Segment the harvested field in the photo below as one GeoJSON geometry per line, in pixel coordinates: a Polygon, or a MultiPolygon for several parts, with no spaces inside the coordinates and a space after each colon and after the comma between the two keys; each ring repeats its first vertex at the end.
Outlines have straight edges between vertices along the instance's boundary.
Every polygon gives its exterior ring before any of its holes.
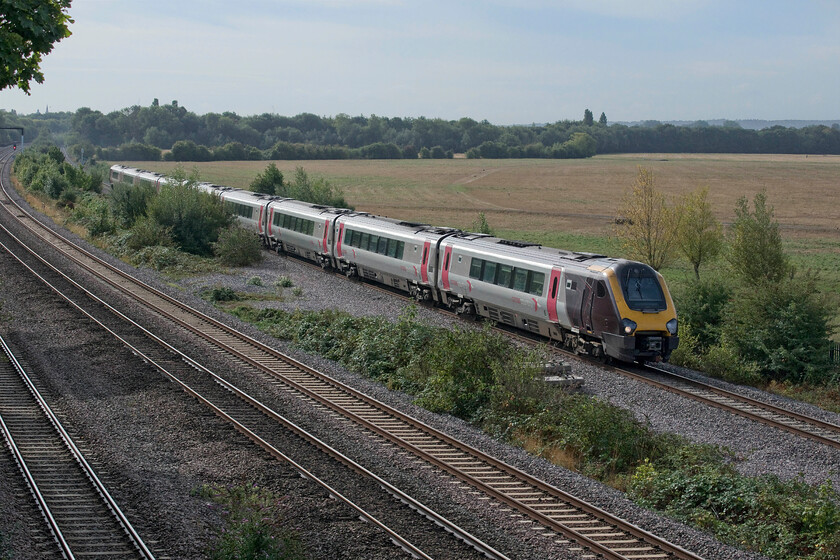
{"type": "MultiPolygon", "coordinates": [[[[654,170],[659,189],[674,198],[703,186],[710,187],[710,199],[721,222],[732,221],[736,200],[743,195],[750,199],[764,188],[787,237],[840,238],[840,174],[840,156],[693,154],[629,154],[600,156],[584,160],[375,160],[275,161],[288,180],[293,178],[296,167],[301,166],[314,178],[324,178],[344,190],[346,199],[358,209],[398,218],[466,227],[483,211],[492,227],[504,231],[544,233],[557,232],[602,236],[608,234],[621,197],[633,182],[639,165],[654,170]]],[[[184,165],[188,170],[195,166],[204,180],[245,188],[269,162],[215,162],[184,165]]],[[[168,173],[178,164],[149,161],[142,167],[168,173]]]]}

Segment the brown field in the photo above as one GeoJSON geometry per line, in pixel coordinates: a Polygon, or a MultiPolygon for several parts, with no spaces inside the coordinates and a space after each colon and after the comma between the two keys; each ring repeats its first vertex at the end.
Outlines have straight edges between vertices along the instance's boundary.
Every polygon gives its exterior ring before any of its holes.
{"type": "MultiPolygon", "coordinates": [[[[733,219],[736,200],[743,195],[750,199],[764,188],[786,238],[840,240],[840,156],[758,155],[630,154],[602,156],[584,160],[377,160],[275,161],[287,179],[293,179],[295,168],[301,166],[314,178],[324,178],[343,190],[347,201],[358,209],[401,219],[464,227],[473,222],[479,212],[484,212],[489,223],[498,230],[549,234],[556,232],[601,236],[609,233],[620,201],[635,179],[638,165],[654,170],[658,189],[674,198],[703,186],[709,186],[711,202],[719,219],[726,224],[733,219]]],[[[251,162],[216,162],[184,165],[187,169],[198,168],[202,179],[244,189],[269,162],[251,162]]],[[[168,173],[178,164],[147,162],[142,167],[168,173]]]]}

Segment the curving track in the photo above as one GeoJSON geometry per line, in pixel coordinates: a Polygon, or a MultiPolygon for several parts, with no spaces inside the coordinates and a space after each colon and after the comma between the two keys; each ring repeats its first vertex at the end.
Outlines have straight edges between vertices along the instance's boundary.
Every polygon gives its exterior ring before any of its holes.
{"type": "MultiPolygon", "coordinates": [[[[549,535],[557,535],[557,539],[574,543],[571,549],[586,549],[591,554],[613,559],[677,558],[698,560],[697,556],[632,525],[449,437],[432,428],[338,382],[194,310],[115,269],[80,248],[56,235],[20,209],[14,209],[14,215],[40,238],[98,277],[182,327],[203,338],[211,348],[229,354],[290,390],[301,394],[450,474],[467,485],[504,504],[518,515],[532,520],[549,535]]],[[[12,202],[4,193],[3,206],[12,202]]]]}
{"type": "Polygon", "coordinates": [[[54,537],[56,544],[65,558],[91,558],[98,557],[136,559],[154,559],[152,554],[67,433],[3,338],[0,336],[0,347],[6,360],[0,360],[0,429],[13,456],[54,537]]]}

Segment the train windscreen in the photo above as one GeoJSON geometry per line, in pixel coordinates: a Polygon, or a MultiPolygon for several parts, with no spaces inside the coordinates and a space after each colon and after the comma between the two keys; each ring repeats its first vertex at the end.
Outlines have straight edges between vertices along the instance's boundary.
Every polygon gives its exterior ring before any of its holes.
{"type": "Polygon", "coordinates": [[[615,270],[626,302],[629,308],[635,311],[650,312],[658,312],[667,309],[667,303],[656,274],[649,266],[638,263],[620,264],[615,270]]]}

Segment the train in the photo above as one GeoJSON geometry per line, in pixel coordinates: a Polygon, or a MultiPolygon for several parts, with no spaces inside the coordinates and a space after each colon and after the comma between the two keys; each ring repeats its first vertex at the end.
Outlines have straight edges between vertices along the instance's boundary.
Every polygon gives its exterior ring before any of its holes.
{"type": "MultiPolygon", "coordinates": [[[[267,249],[318,263],[322,268],[340,271],[347,276],[381,284],[406,293],[419,301],[437,304],[460,314],[480,317],[542,337],[570,351],[602,360],[628,362],[666,361],[679,343],[677,313],[664,279],[657,271],[643,263],[586,252],[569,251],[452,228],[399,220],[348,209],[330,207],[201,182],[196,187],[220,198],[242,226],[254,232],[267,249]]],[[[159,191],[173,180],[161,174],[115,164],[110,170],[110,183],[149,184],[159,191]]]]}

